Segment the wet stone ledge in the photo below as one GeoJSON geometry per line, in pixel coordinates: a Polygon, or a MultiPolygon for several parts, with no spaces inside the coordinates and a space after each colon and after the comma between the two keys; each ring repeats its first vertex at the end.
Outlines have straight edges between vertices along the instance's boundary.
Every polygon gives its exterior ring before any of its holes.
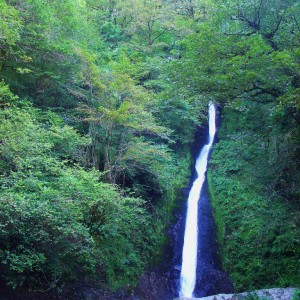
{"type": "MultiPolygon", "coordinates": [[[[175,298],[174,300],[229,300],[240,300],[244,299],[253,300],[257,300],[261,299],[266,300],[292,300],[295,293],[297,289],[295,288],[272,288],[274,289],[269,289],[257,290],[252,292],[248,292],[237,294],[220,294],[206,297],[198,298],[187,298],[183,297],[179,298],[175,298]]],[[[298,298],[294,297],[295,300],[300,298],[298,298]]]]}

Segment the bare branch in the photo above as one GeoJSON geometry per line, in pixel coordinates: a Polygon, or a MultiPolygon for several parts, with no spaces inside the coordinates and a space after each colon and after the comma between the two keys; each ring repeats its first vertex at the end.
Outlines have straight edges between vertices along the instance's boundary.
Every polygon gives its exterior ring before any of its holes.
{"type": "Polygon", "coordinates": [[[275,28],[274,29],[274,30],[268,33],[262,35],[265,37],[265,38],[269,40],[273,38],[276,33],[279,29],[281,23],[283,19],[283,18],[284,17],[280,16],[275,28]]]}
{"type": "Polygon", "coordinates": [[[252,28],[257,32],[259,29],[260,31],[260,26],[256,22],[249,20],[245,15],[241,15],[239,14],[235,16],[232,16],[231,19],[233,20],[237,20],[241,21],[245,23],[250,27],[252,28]]]}

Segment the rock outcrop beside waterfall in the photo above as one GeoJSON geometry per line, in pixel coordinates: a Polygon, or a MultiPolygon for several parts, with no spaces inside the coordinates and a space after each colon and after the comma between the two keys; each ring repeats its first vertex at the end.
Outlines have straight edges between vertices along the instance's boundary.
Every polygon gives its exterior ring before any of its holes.
{"type": "Polygon", "coordinates": [[[295,296],[296,288],[273,288],[271,289],[266,289],[258,290],[251,292],[247,292],[236,294],[219,294],[211,296],[199,298],[177,298],[173,300],[230,300],[240,300],[244,299],[253,300],[257,300],[261,299],[266,300],[290,300],[292,299],[299,300],[299,293],[297,297],[295,296]]]}

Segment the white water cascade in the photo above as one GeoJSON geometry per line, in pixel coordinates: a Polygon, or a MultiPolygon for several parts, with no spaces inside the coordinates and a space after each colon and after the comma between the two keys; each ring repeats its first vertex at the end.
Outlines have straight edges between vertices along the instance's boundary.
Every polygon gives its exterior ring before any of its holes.
{"type": "Polygon", "coordinates": [[[189,194],[185,228],[184,241],[182,259],[182,264],[180,282],[181,286],[179,296],[191,298],[195,287],[196,279],[197,255],[197,250],[198,242],[197,244],[198,230],[198,202],[203,184],[205,179],[205,173],[207,169],[208,157],[211,146],[212,146],[216,130],[215,119],[216,113],[214,103],[209,103],[209,140],[208,144],[204,145],[196,161],[196,165],[195,166],[198,176],[194,182],[189,194]]]}

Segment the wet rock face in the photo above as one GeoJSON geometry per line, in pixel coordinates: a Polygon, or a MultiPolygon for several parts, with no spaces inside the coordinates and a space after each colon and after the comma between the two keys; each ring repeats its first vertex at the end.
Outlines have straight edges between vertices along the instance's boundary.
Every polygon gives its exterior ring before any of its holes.
{"type": "Polygon", "coordinates": [[[217,243],[216,230],[211,206],[209,196],[207,182],[204,183],[203,188],[198,206],[198,251],[196,284],[194,292],[195,297],[204,297],[221,293],[233,293],[234,289],[232,281],[222,269],[221,261],[219,253],[219,248],[217,243]]]}
{"type": "Polygon", "coordinates": [[[135,297],[131,299],[152,300],[168,300],[173,299],[172,291],[170,289],[169,281],[167,277],[165,275],[153,272],[149,273],[146,273],[142,275],[140,279],[137,287],[135,291],[135,297]]]}
{"type": "MultiPolygon", "coordinates": [[[[186,203],[182,203],[181,207],[176,215],[177,222],[173,225],[169,231],[170,243],[170,249],[169,251],[172,257],[170,261],[171,261],[169,269],[166,274],[168,278],[173,297],[177,297],[180,286],[180,278],[182,258],[183,239],[184,235],[186,203]]],[[[185,191],[185,199],[188,196],[189,190],[185,191]]]]}
{"type": "Polygon", "coordinates": [[[245,299],[252,300],[257,300],[261,299],[270,300],[289,300],[293,299],[293,297],[297,289],[295,288],[274,288],[270,289],[266,289],[258,290],[252,292],[248,292],[237,294],[220,294],[206,297],[198,298],[178,298],[173,300],[176,300],[210,300],[241,300],[245,299]]]}
{"type": "Polygon", "coordinates": [[[208,265],[201,264],[200,266],[201,270],[200,274],[197,274],[196,286],[193,294],[198,296],[196,297],[204,297],[210,295],[214,295],[220,293],[233,293],[234,291],[233,283],[227,275],[227,274],[219,270],[215,269],[208,265]]]}

